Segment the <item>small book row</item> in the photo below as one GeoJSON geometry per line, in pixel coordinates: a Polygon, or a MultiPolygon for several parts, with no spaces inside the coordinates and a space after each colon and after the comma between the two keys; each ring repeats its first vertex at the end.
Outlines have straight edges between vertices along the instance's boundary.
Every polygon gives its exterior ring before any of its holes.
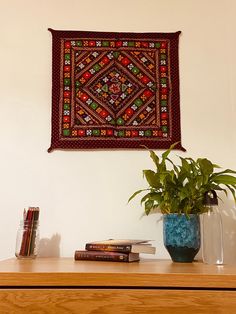
{"type": "Polygon", "coordinates": [[[155,248],[149,243],[149,240],[115,240],[111,239],[104,241],[99,241],[88,243],[87,242],[85,246],[85,250],[76,250],[74,256],[75,260],[82,260],[103,261],[128,262],[139,261],[139,253],[155,254],[155,248]]]}

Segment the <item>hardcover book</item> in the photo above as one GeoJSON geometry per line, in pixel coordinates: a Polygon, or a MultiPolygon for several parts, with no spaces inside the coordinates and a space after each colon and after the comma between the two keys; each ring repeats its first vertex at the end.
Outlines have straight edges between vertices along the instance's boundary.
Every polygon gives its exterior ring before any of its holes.
{"type": "Polygon", "coordinates": [[[92,251],[80,250],[76,250],[75,252],[74,259],[77,260],[81,260],[100,261],[105,261],[124,262],[130,262],[139,261],[139,254],[137,253],[126,253],[118,252],[98,251],[92,251]]]}
{"type": "Polygon", "coordinates": [[[85,249],[89,251],[103,251],[133,253],[138,253],[155,254],[156,250],[156,248],[152,246],[149,242],[149,240],[141,240],[119,239],[108,239],[110,240],[92,242],[88,243],[85,245],[85,249]]]}

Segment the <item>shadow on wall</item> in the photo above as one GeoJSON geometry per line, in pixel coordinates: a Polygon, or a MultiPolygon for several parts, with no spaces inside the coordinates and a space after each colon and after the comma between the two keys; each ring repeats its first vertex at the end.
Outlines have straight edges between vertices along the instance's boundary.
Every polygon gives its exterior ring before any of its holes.
{"type": "Polygon", "coordinates": [[[223,234],[224,254],[224,260],[225,264],[236,264],[236,210],[235,203],[231,200],[225,198],[224,197],[223,202],[219,201],[219,209],[222,217],[223,229],[223,234]]]}
{"type": "Polygon", "coordinates": [[[61,238],[60,234],[57,233],[51,236],[53,237],[50,238],[44,238],[40,239],[39,244],[38,253],[38,257],[60,257],[60,244],[61,238]]]}

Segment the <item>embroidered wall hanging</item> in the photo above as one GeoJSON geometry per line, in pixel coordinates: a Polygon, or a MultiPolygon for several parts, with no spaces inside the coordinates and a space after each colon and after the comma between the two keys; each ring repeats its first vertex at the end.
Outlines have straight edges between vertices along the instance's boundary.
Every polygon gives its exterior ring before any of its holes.
{"type": "Polygon", "coordinates": [[[180,142],[175,148],[185,150],[181,145],[179,91],[178,43],[180,32],[172,33],[119,33],[72,31],[61,31],[49,29],[52,34],[53,42],[52,105],[52,126],[51,145],[48,151],[55,149],[102,149],[106,148],[129,149],[143,149],[142,144],[153,149],[165,149],[175,142],[180,142]]]}

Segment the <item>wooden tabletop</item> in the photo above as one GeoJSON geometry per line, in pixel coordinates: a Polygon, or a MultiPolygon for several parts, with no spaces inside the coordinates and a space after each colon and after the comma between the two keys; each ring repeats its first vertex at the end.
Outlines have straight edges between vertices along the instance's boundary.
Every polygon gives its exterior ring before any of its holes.
{"type": "Polygon", "coordinates": [[[37,258],[33,260],[20,260],[12,258],[0,262],[0,287],[13,286],[37,286],[90,287],[173,287],[218,288],[232,288],[236,289],[236,266],[230,265],[217,266],[204,264],[200,262],[188,263],[174,263],[169,260],[157,260],[143,259],[139,262],[128,263],[120,262],[112,262],[76,261],[72,258],[37,258]]]}

